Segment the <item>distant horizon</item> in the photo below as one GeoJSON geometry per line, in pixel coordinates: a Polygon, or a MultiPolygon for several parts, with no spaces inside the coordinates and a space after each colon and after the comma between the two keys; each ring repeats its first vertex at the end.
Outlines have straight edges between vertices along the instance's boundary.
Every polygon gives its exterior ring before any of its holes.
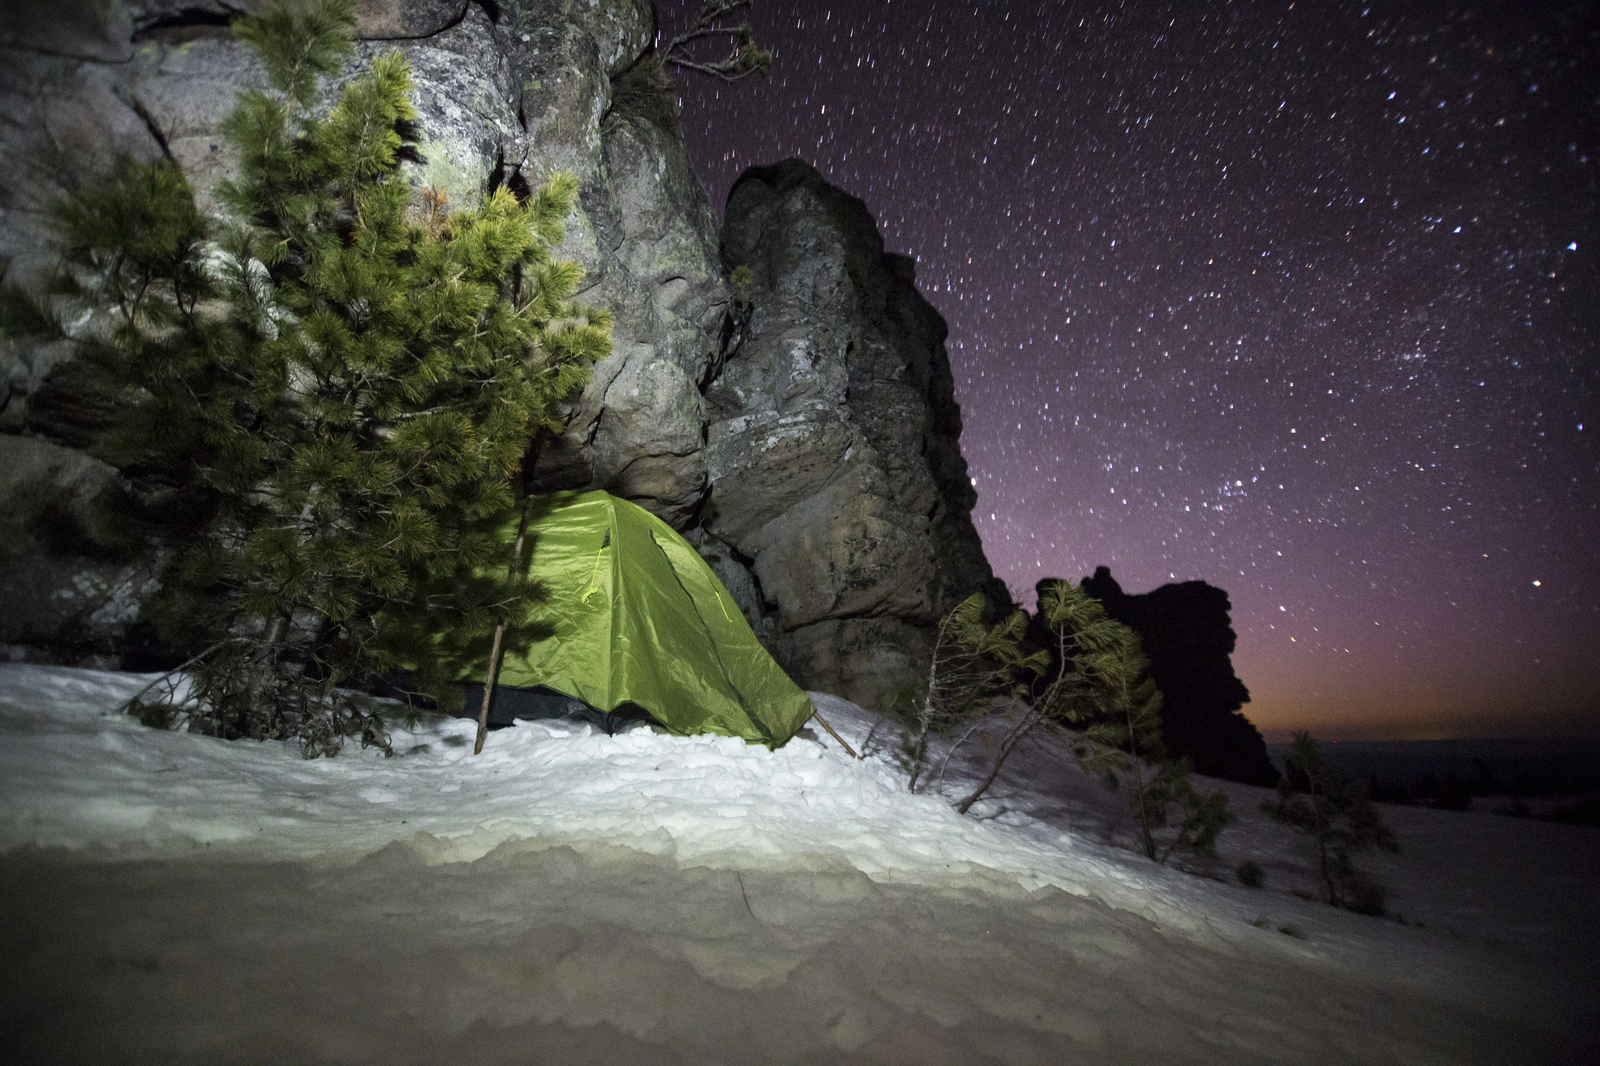
{"type": "MultiPolygon", "coordinates": [[[[1492,737],[1480,736],[1409,739],[1358,738],[1344,740],[1315,737],[1320,744],[1350,747],[1361,745],[1390,745],[1413,744],[1421,745],[1444,744],[1472,745],[1477,744],[1543,744],[1572,743],[1600,745],[1600,735],[1585,735],[1564,734],[1547,736],[1541,735],[1492,737]]],[[[1269,749],[1288,747],[1291,742],[1287,736],[1282,739],[1267,738],[1265,742],[1269,749]]]]}
{"type": "Polygon", "coordinates": [[[1452,732],[1451,727],[1421,728],[1412,723],[1383,723],[1381,729],[1365,728],[1359,723],[1341,723],[1337,729],[1320,730],[1314,725],[1264,728],[1252,718],[1247,704],[1242,711],[1258,729],[1269,746],[1289,744],[1294,731],[1307,728],[1319,742],[1341,744],[1380,743],[1507,742],[1570,740],[1600,742],[1600,729],[1591,721],[1576,722],[1569,719],[1552,719],[1542,726],[1514,730],[1509,720],[1505,722],[1506,729],[1501,731],[1484,731],[1493,728],[1485,723],[1464,727],[1464,731],[1452,732]]]}
{"type": "MultiPolygon", "coordinates": [[[[1376,742],[1569,738],[1600,739],[1600,700],[1588,707],[1549,707],[1514,710],[1503,705],[1466,709],[1441,705],[1440,698],[1421,686],[1404,701],[1425,708],[1416,718],[1400,720],[1350,712],[1337,704],[1349,702],[1352,697],[1294,694],[1292,685],[1266,671],[1253,682],[1253,660],[1242,646],[1232,654],[1234,673],[1251,693],[1251,699],[1239,711],[1258,729],[1269,744],[1288,743],[1293,731],[1307,728],[1318,740],[1345,742],[1376,742]],[[1309,703],[1320,704],[1315,710],[1296,710],[1309,703]]],[[[1020,589],[1007,585],[1016,605],[1032,614],[1037,608],[1034,588],[1020,589]]],[[[1146,594],[1164,584],[1178,584],[1200,578],[1175,578],[1146,588],[1122,587],[1131,595],[1146,594]]],[[[1369,705],[1384,702],[1380,692],[1359,693],[1369,705]]],[[[1050,575],[1078,582],[1088,576],[1050,575]]]]}
{"type": "Polygon", "coordinates": [[[1575,692],[1557,692],[1547,697],[1518,700],[1515,693],[1487,686],[1473,698],[1453,690],[1440,680],[1438,663],[1431,673],[1420,666],[1411,672],[1400,666],[1383,677],[1353,681],[1343,692],[1296,691],[1293,678],[1281,676],[1242,648],[1233,655],[1235,673],[1251,692],[1251,699],[1241,710],[1267,739],[1287,739],[1293,730],[1308,729],[1321,740],[1374,740],[1514,739],[1563,736],[1600,737],[1600,704],[1575,692]],[[1396,707],[1409,709],[1404,717],[1395,713],[1396,707]]]}

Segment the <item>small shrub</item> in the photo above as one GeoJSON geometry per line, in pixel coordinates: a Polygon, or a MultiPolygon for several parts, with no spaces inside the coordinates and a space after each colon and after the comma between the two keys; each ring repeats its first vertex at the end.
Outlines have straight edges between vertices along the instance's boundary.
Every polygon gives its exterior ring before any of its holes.
{"type": "Polygon", "coordinates": [[[1249,923],[1256,928],[1268,928],[1271,924],[1270,919],[1264,916],[1261,916],[1249,923]]]}
{"type": "Polygon", "coordinates": [[[1344,906],[1355,913],[1373,916],[1383,916],[1386,911],[1386,892],[1382,885],[1361,871],[1351,871],[1346,880],[1344,899],[1344,906]]]}
{"type": "Polygon", "coordinates": [[[1235,874],[1240,884],[1249,888],[1260,888],[1264,880],[1264,870],[1256,861],[1246,859],[1236,867],[1235,874]]]}
{"type": "Polygon", "coordinates": [[[1292,923],[1287,923],[1278,927],[1279,932],[1290,937],[1303,940],[1307,939],[1307,933],[1299,926],[1292,923]]]}
{"type": "Polygon", "coordinates": [[[1353,852],[1375,849],[1399,852],[1399,842],[1370,800],[1364,787],[1351,781],[1324,759],[1317,741],[1308,731],[1296,731],[1287,759],[1286,773],[1279,785],[1277,799],[1262,802],[1261,809],[1275,819],[1312,837],[1326,901],[1333,906],[1349,906],[1357,878],[1371,879],[1357,871],[1350,860],[1353,852]]]}
{"type": "Polygon", "coordinates": [[[179,716],[179,710],[170,703],[165,701],[144,702],[136,698],[127,705],[127,713],[136,718],[146,727],[163,730],[171,729],[179,716]]]}

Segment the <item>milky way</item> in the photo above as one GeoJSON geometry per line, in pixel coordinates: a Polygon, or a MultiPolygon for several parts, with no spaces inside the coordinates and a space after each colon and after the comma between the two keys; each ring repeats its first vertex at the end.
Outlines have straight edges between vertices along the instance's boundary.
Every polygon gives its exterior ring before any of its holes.
{"type": "MultiPolygon", "coordinates": [[[[1025,602],[1042,576],[1082,577],[1104,563],[1131,593],[1171,580],[1205,579],[1231,593],[1239,645],[1234,664],[1255,698],[1247,713],[1270,734],[1305,724],[1328,736],[1427,736],[1599,729],[1600,653],[1600,400],[1600,19],[1581,4],[1124,3],[1098,5],[761,1],[747,16],[777,58],[771,78],[729,85],[683,71],[677,75],[690,152],[718,207],[743,167],[798,155],[868,204],[890,248],[917,256],[919,287],[950,323],[949,349],[966,426],[962,440],[980,498],[974,517],[996,571],[1025,602]]],[[[669,36],[698,3],[660,5],[669,36]]]]}

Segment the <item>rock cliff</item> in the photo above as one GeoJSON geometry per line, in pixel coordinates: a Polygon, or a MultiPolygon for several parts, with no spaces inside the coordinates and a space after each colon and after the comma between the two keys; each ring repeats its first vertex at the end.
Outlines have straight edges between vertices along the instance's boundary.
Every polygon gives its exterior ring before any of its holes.
{"type": "Polygon", "coordinates": [[[722,234],[722,256],[730,272],[748,269],[748,293],[735,308],[725,364],[705,394],[708,424],[706,459],[714,509],[707,531],[753,572],[780,658],[797,678],[832,680],[840,693],[868,703],[883,687],[920,674],[936,618],[973,591],[985,591],[999,603],[1010,603],[1003,585],[994,579],[970,518],[976,495],[959,449],[961,422],[945,345],[947,325],[915,288],[913,259],[886,252],[875,223],[861,201],[828,184],[809,165],[793,159],[745,171],[730,192],[722,234]]]}
{"type": "MultiPolygon", "coordinates": [[[[911,673],[934,617],[956,597],[993,581],[968,517],[974,496],[962,462],[942,321],[915,291],[911,260],[886,254],[866,209],[798,162],[751,172],[734,190],[722,235],[685,152],[672,91],[651,49],[656,28],[649,0],[360,0],[358,66],[397,47],[412,65],[425,159],[412,176],[466,204],[496,185],[530,188],[558,168],[578,175],[581,199],[558,254],[584,267],[584,301],[613,310],[615,349],[570,408],[566,434],[544,448],[536,475],[540,489],[602,487],[643,504],[698,540],[768,641],[803,684],[865,699],[888,672],[911,673]],[[746,297],[732,300],[725,269],[745,264],[755,275],[746,297]]],[[[0,26],[0,255],[12,261],[11,279],[29,283],[52,265],[48,205],[123,155],[177,160],[201,198],[231,164],[219,127],[239,88],[255,80],[255,62],[226,30],[235,11],[261,9],[257,0],[24,0],[0,26]]],[[[63,346],[0,341],[0,644],[74,660],[123,651],[140,604],[160,579],[163,511],[178,506],[156,487],[128,479],[86,453],[109,408],[63,346]],[[110,513],[143,516],[132,526],[107,520],[110,513]]]]}

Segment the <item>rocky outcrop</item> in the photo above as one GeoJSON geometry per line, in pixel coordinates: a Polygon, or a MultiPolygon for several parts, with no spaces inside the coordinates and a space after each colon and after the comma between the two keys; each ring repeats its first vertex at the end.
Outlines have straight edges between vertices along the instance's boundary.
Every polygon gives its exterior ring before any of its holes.
{"type": "Polygon", "coordinates": [[[117,470],[77,450],[32,437],[4,433],[0,438],[0,521],[0,601],[6,612],[0,622],[0,643],[47,647],[52,658],[114,666],[115,660],[105,654],[123,638],[145,599],[155,591],[164,557],[131,531],[127,518],[138,506],[117,470]]]}
{"type": "Polygon", "coordinates": [[[1150,663],[1150,673],[1163,694],[1162,731],[1164,744],[1174,756],[1187,756],[1200,774],[1255,785],[1274,786],[1279,778],[1259,731],[1239,710],[1250,699],[1247,687],[1235,676],[1230,658],[1237,642],[1230,618],[1231,603],[1225,591],[1200,580],[1165,584],[1148,593],[1127,595],[1104,565],[1082,583],[1085,590],[1102,603],[1108,615],[1138,633],[1150,663]]]}
{"type": "MultiPolygon", "coordinates": [[[[426,162],[414,167],[414,181],[445,189],[455,204],[470,203],[496,184],[532,188],[558,168],[578,175],[581,199],[559,253],[585,268],[584,301],[613,310],[615,349],[571,408],[568,433],[544,452],[541,487],[607,487],[682,525],[694,517],[706,491],[701,386],[718,364],[727,297],[712,210],[687,160],[670,92],[651,57],[655,25],[649,0],[594,0],[577,4],[514,0],[361,0],[357,68],[382,51],[399,48],[412,65],[426,162]]],[[[0,23],[0,255],[11,261],[10,279],[32,283],[53,265],[49,205],[124,155],[146,160],[164,154],[181,164],[204,207],[213,207],[206,194],[232,161],[218,130],[238,91],[258,77],[253,57],[227,31],[234,13],[262,8],[261,0],[64,0],[23,0],[0,23]]],[[[63,448],[63,463],[94,463],[80,452],[104,425],[109,409],[63,346],[0,341],[0,459],[43,442],[63,448]]],[[[76,550],[84,537],[27,525],[32,509],[9,507],[5,562],[31,558],[27,595],[0,585],[0,642],[60,644],[63,613],[37,607],[70,594],[96,561],[76,550]]],[[[11,462],[0,500],[55,494],[58,465],[11,462]]],[[[94,642],[109,651],[116,626],[94,628],[94,642]]]]}
{"type": "Polygon", "coordinates": [[[582,298],[614,312],[614,355],[595,368],[594,379],[570,414],[567,433],[543,454],[537,477],[542,488],[602,487],[641,504],[681,529],[693,520],[706,494],[702,387],[718,368],[729,294],[717,254],[717,232],[710,205],[687,157],[670,85],[653,54],[646,54],[610,82],[611,99],[599,123],[603,185],[585,186],[584,216],[592,230],[593,248],[583,247],[597,282],[582,298]]]}
{"type": "Polygon", "coordinates": [[[736,310],[726,363],[707,391],[707,468],[712,484],[710,536],[750,570],[781,661],[803,682],[870,704],[884,688],[921,676],[937,618],[970,592],[985,591],[998,605],[1010,602],[1003,585],[994,579],[969,516],[976,497],[959,449],[960,415],[944,343],[947,325],[915,289],[913,260],[885,252],[875,222],[860,201],[828,183],[802,161],[748,169],[730,192],[722,234],[724,264],[746,277],[747,299],[736,310]]]}
{"type": "MultiPolygon", "coordinates": [[[[960,428],[940,318],[916,292],[912,259],[887,253],[864,206],[795,161],[750,172],[735,188],[722,234],[686,155],[671,87],[654,55],[650,0],[360,0],[357,70],[382,51],[399,48],[412,66],[424,158],[410,176],[466,205],[494,186],[531,189],[558,168],[578,175],[581,197],[558,254],[584,267],[584,300],[615,314],[614,351],[569,409],[566,432],[542,448],[534,475],[537,489],[606,487],[691,532],[768,643],[802,683],[868,701],[883,685],[919,676],[935,618],[964,594],[984,587],[1002,601],[968,516],[975,497],[957,444],[960,428]],[[745,265],[754,277],[740,301],[731,300],[726,269],[745,265]]],[[[219,128],[239,89],[258,80],[253,57],[228,34],[230,17],[265,6],[259,0],[21,0],[19,16],[0,21],[0,255],[12,260],[12,279],[30,283],[53,265],[49,205],[122,156],[176,160],[207,210],[208,191],[232,164],[219,128]]],[[[84,453],[112,411],[65,346],[0,342],[0,566],[0,642],[104,652],[126,646],[128,625],[159,572],[163,499],[158,487],[131,481],[84,453]]]]}

